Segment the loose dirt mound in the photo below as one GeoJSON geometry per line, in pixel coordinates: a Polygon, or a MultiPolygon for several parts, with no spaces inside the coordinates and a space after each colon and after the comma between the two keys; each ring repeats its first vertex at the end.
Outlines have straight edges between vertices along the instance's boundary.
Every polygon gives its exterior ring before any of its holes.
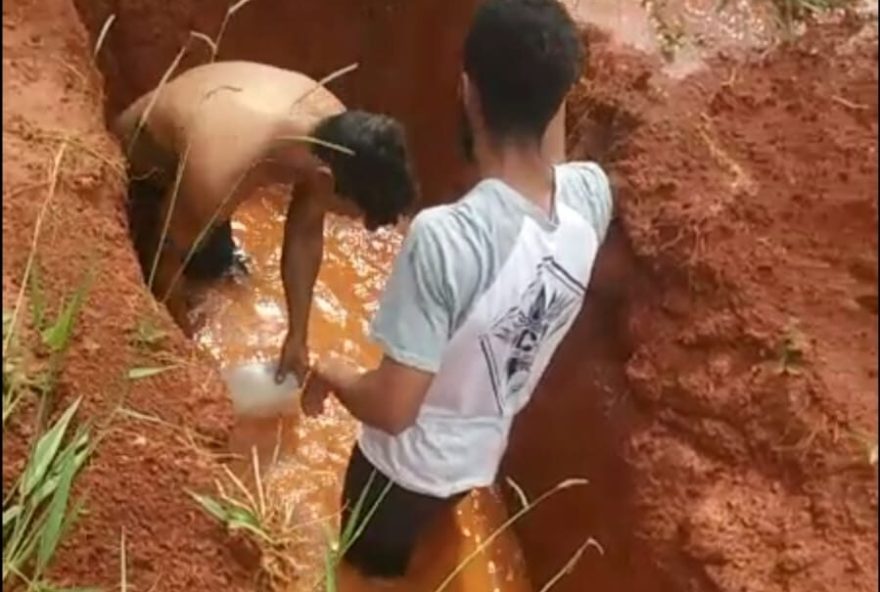
{"type": "Polygon", "coordinates": [[[557,507],[538,510],[521,529],[527,556],[537,574],[550,575],[584,535],[593,533],[606,545],[607,557],[588,557],[559,590],[582,590],[599,582],[618,590],[751,590],[784,591],[875,590],[877,573],[876,473],[870,459],[877,432],[877,25],[855,21],[816,27],[796,43],[744,59],[718,59],[707,72],[674,86],[654,75],[652,64],[597,43],[583,91],[571,104],[572,154],[601,158],[616,178],[620,217],[631,245],[618,236],[606,252],[618,274],[605,279],[598,275],[585,311],[514,437],[510,466],[514,474],[537,489],[576,473],[594,480],[590,498],[570,496],[557,507]],[[534,459],[557,458],[550,468],[534,459]]]}
{"type": "MultiPolygon", "coordinates": [[[[88,41],[71,2],[60,0],[4,2],[3,87],[3,310],[12,310],[26,265],[39,212],[48,196],[53,161],[65,145],[54,193],[45,215],[36,248],[46,300],[53,316],[92,268],[96,276],[79,318],[57,391],[55,409],[65,408],[77,396],[84,397],[78,419],[97,422],[92,437],[104,434],[87,468],[77,481],[75,494],[85,496],[85,513],[60,552],[50,578],[55,585],[117,587],[120,580],[120,536],[126,532],[128,584],[133,590],[246,590],[250,575],[236,565],[224,546],[222,533],[187,496],[186,489],[210,488],[212,460],[188,444],[182,430],[118,416],[107,425],[111,413],[122,406],[217,439],[225,434],[230,417],[219,381],[162,313],[153,314],[125,229],[120,154],[105,132],[101,108],[100,80],[91,63],[88,41]],[[169,336],[162,342],[163,357],[143,356],[132,345],[134,330],[150,317],[169,336]],[[125,379],[131,367],[160,366],[172,363],[180,366],[152,379],[134,382],[125,379]]],[[[33,418],[26,405],[7,423],[3,439],[4,493],[21,470],[33,431],[33,418]]],[[[36,346],[32,334],[25,344],[36,346]]]]}

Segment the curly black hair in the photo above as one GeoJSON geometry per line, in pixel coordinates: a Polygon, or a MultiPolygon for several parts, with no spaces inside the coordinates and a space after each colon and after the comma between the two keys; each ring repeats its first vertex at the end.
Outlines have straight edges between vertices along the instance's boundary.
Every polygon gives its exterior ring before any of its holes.
{"type": "Polygon", "coordinates": [[[485,0],[477,9],[464,47],[464,70],[478,91],[483,116],[490,135],[499,140],[540,140],[567,93],[579,76],[586,50],[581,41],[577,27],[564,7],[555,0],[485,0]]]}
{"type": "Polygon", "coordinates": [[[314,138],[328,144],[345,148],[354,153],[350,154],[328,145],[314,144],[312,148],[314,154],[329,166],[334,177],[337,194],[356,203],[363,213],[365,226],[370,230],[396,222],[399,216],[410,208],[416,198],[416,188],[410,167],[404,130],[400,123],[388,116],[355,110],[351,110],[324,119],[317,125],[312,134],[314,138]]]}

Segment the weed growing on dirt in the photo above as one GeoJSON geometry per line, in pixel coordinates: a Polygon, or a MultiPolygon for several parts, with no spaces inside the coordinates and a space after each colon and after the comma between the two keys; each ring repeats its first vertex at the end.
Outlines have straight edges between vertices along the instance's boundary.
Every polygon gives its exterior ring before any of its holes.
{"type": "Polygon", "coordinates": [[[37,423],[41,426],[45,418],[51,413],[53,393],[60,373],[64,358],[71,341],[76,321],[83,306],[92,283],[93,275],[91,267],[70,297],[63,302],[56,318],[50,322],[46,315],[46,300],[43,291],[39,264],[35,256],[31,259],[30,278],[30,299],[32,324],[39,338],[39,345],[25,355],[14,333],[14,314],[4,310],[3,325],[4,354],[3,369],[3,411],[2,422],[4,427],[22,399],[28,392],[40,395],[40,409],[37,423]],[[47,363],[39,364],[34,361],[47,355],[47,363]]]}
{"type": "MultiPolygon", "coordinates": [[[[854,2],[850,0],[770,0],[776,18],[779,25],[786,34],[791,35],[801,25],[818,15],[851,6],[854,2]]],[[[720,0],[717,6],[717,11],[724,11],[730,4],[730,0],[720,0]]]]}
{"type": "Polygon", "coordinates": [[[3,562],[2,583],[14,589],[33,591],[58,590],[43,579],[61,541],[82,511],[82,500],[71,506],[71,493],[74,481],[95,447],[86,424],[75,425],[73,420],[82,399],[77,399],[64,410],[54,423],[47,425],[54,405],[55,386],[79,316],[92,283],[94,267],[90,265],[86,274],[69,297],[63,299],[54,318],[48,316],[37,252],[43,220],[54,195],[67,143],[62,141],[50,170],[48,194],[37,218],[24,272],[13,312],[4,311],[3,320],[4,389],[3,402],[4,441],[7,433],[6,424],[24,397],[30,394],[37,394],[36,433],[20,474],[3,496],[3,562]],[[25,350],[17,331],[25,290],[30,290],[31,320],[37,343],[25,350]],[[31,365],[41,354],[49,359],[45,366],[31,365]]]}
{"type": "Polygon", "coordinates": [[[3,515],[3,584],[23,586],[25,590],[53,590],[42,578],[54,555],[59,543],[81,511],[81,503],[70,508],[71,489],[75,478],[92,452],[88,428],[82,425],[74,429],[72,420],[80,403],[79,398],[65,410],[54,424],[42,429],[54,405],[54,393],[64,356],[69,346],[77,318],[86,298],[92,277],[91,271],[61,307],[57,317],[50,322],[46,317],[45,300],[40,283],[39,265],[35,265],[31,276],[32,316],[41,347],[48,352],[48,366],[27,374],[18,342],[12,335],[12,314],[4,314],[4,342],[9,344],[4,352],[3,428],[24,396],[33,393],[39,396],[37,417],[38,437],[14,486],[4,494],[3,515]]]}
{"type": "Polygon", "coordinates": [[[168,333],[159,327],[154,317],[146,316],[139,321],[133,332],[131,340],[134,347],[139,350],[152,350],[160,346],[168,336],[168,333]]]}
{"type": "Polygon", "coordinates": [[[4,493],[3,516],[3,571],[2,580],[4,585],[23,584],[26,591],[49,589],[42,579],[52,559],[60,541],[81,512],[83,506],[81,501],[70,508],[71,490],[75,478],[92,451],[89,442],[89,430],[84,425],[73,428],[72,421],[81,400],[77,399],[64,412],[55,423],[43,432],[30,452],[24,470],[10,491],[4,493]]]}
{"type": "Polygon", "coordinates": [[[210,516],[222,524],[231,536],[243,534],[245,538],[260,554],[260,578],[265,581],[270,589],[279,589],[293,581],[296,575],[295,553],[290,550],[300,541],[299,532],[306,525],[296,523],[292,503],[279,491],[266,487],[261,474],[258,456],[255,447],[252,451],[251,467],[253,471],[253,491],[230,469],[224,465],[225,481],[215,480],[216,496],[187,491],[193,500],[210,516]]]}
{"type": "Polygon", "coordinates": [[[56,318],[50,323],[46,317],[45,299],[39,262],[35,260],[31,276],[30,288],[33,325],[39,335],[42,347],[48,352],[48,366],[31,385],[37,386],[48,402],[48,397],[54,390],[65,355],[68,350],[78,316],[84,305],[94,278],[94,266],[89,266],[88,270],[69,298],[64,300],[56,318]]]}
{"type": "Polygon", "coordinates": [[[787,34],[791,34],[798,26],[820,14],[843,8],[852,5],[852,0],[772,0],[778,19],[787,34]]]}
{"type": "Polygon", "coordinates": [[[26,288],[29,284],[43,222],[49,206],[53,199],[57,185],[61,164],[63,160],[67,144],[62,143],[55,155],[49,176],[49,188],[47,196],[42,205],[36,221],[24,273],[14,307],[10,315],[8,332],[4,337],[3,350],[4,356],[9,350],[9,344],[13,339],[16,332],[17,324],[26,288]]]}
{"type": "Polygon", "coordinates": [[[325,592],[337,592],[338,588],[336,577],[337,569],[345,554],[362,534],[367,525],[390,489],[392,482],[388,481],[371,506],[365,510],[364,505],[369,495],[376,475],[375,470],[368,479],[353,508],[346,526],[337,539],[325,524],[325,535],[327,542],[325,549],[324,576],[324,584],[325,592]]]}

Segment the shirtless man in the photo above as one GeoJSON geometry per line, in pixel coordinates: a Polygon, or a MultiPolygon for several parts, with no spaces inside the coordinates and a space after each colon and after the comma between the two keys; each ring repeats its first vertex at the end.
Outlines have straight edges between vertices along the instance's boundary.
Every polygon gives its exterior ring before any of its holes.
{"type": "Polygon", "coordinates": [[[323,251],[323,223],[326,212],[362,219],[368,230],[393,223],[413,203],[415,195],[403,129],[394,119],[382,115],[347,110],[340,100],[314,80],[299,73],[257,63],[236,61],[214,63],[190,69],[166,84],[156,98],[155,90],[139,98],[115,120],[114,130],[129,158],[131,230],[143,269],[155,295],[167,305],[176,322],[189,333],[182,277],[217,277],[234,263],[230,218],[236,208],[258,188],[270,184],[290,184],[293,188],[285,225],[281,270],[288,311],[288,332],[281,351],[277,379],[292,371],[302,380],[307,367],[307,328],[312,294],[323,251]],[[162,248],[157,250],[170,209],[171,215],[162,248]]]}

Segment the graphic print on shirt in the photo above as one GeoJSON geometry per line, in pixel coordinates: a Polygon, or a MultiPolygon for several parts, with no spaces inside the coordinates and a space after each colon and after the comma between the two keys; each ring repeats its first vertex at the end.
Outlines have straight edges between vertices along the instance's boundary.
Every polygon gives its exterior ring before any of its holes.
{"type": "Polygon", "coordinates": [[[540,262],[536,269],[535,276],[523,295],[519,304],[510,308],[492,324],[491,329],[480,337],[480,344],[487,366],[494,394],[499,410],[503,413],[507,402],[515,398],[527,383],[535,360],[546,340],[567,325],[578,310],[585,293],[585,286],[570,275],[550,256],[540,262]]]}

